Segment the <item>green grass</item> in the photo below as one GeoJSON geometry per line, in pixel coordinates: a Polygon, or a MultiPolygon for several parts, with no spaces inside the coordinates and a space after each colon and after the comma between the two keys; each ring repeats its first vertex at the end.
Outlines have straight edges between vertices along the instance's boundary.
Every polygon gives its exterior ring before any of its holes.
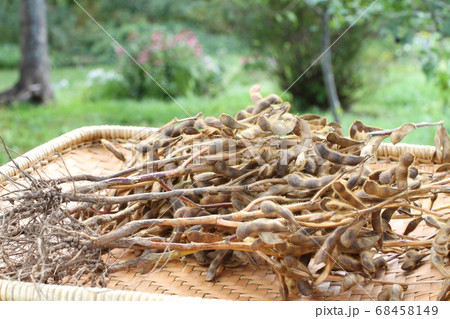
{"type": "MultiPolygon", "coordinates": [[[[10,108],[0,108],[0,134],[5,140],[8,147],[18,153],[23,153],[49,140],[78,127],[90,125],[118,125],[151,126],[158,127],[176,117],[181,118],[193,116],[200,112],[208,116],[218,116],[224,112],[232,114],[249,104],[248,90],[251,84],[235,81],[236,70],[232,68],[226,79],[226,90],[214,97],[204,97],[190,96],[178,98],[174,101],[170,100],[156,100],[152,99],[136,100],[127,99],[117,100],[101,100],[91,101],[85,98],[83,91],[87,73],[95,67],[88,68],[65,68],[52,71],[52,82],[57,83],[65,79],[69,82],[68,86],[55,91],[55,101],[44,107],[33,106],[26,103],[16,103],[10,108]]],[[[0,89],[5,89],[11,85],[17,77],[16,71],[2,70],[0,74],[0,89]]],[[[280,90],[273,81],[266,81],[261,81],[265,95],[280,90]]],[[[7,159],[5,152],[0,151],[0,164],[5,163],[7,159]]],[[[255,73],[255,77],[262,78],[255,73]]]]}
{"type": "MultiPolygon", "coordinates": [[[[411,63],[415,61],[399,61],[389,67],[385,75],[381,77],[381,81],[377,89],[370,92],[366,92],[365,96],[352,107],[351,111],[344,116],[342,122],[343,127],[347,129],[355,119],[360,119],[367,125],[379,127],[386,129],[395,128],[405,123],[434,122],[444,120],[449,129],[450,117],[449,109],[445,107],[438,89],[433,83],[427,80],[421,71],[418,63],[411,63]]],[[[433,145],[433,142],[436,126],[417,129],[409,134],[402,142],[413,144],[433,145]]]]}
{"type": "MultiPolygon", "coordinates": [[[[276,85],[273,76],[259,72],[241,71],[237,57],[229,57],[230,68],[225,79],[225,89],[215,97],[205,97],[191,96],[179,98],[175,102],[171,100],[101,100],[91,101],[85,98],[83,91],[87,73],[95,67],[56,69],[52,71],[52,83],[58,83],[64,79],[68,80],[68,86],[55,91],[55,101],[50,105],[43,107],[32,106],[25,103],[17,103],[12,107],[0,109],[0,134],[5,140],[9,148],[19,153],[23,153],[47,141],[73,129],[83,126],[108,124],[115,125],[160,126],[175,117],[182,118],[194,115],[201,111],[205,116],[217,116],[223,112],[234,114],[251,103],[247,91],[253,83],[261,83],[263,94],[276,93],[280,94],[283,90],[276,85]]],[[[348,112],[342,115],[342,122],[345,133],[356,118],[369,125],[390,129],[407,122],[437,121],[444,120],[448,123],[450,119],[449,111],[444,109],[437,90],[431,83],[427,82],[419,68],[409,61],[400,61],[388,67],[388,72],[379,77],[380,82],[376,90],[366,92],[363,98],[348,112]]],[[[435,128],[423,128],[417,130],[405,139],[406,143],[425,144],[432,144],[435,128]]],[[[17,70],[0,70],[0,91],[12,85],[17,78],[17,70]]],[[[0,150],[0,164],[5,163],[8,157],[0,150]]],[[[301,111],[319,113],[316,109],[301,111]]],[[[322,115],[332,118],[328,111],[322,115]]]]}

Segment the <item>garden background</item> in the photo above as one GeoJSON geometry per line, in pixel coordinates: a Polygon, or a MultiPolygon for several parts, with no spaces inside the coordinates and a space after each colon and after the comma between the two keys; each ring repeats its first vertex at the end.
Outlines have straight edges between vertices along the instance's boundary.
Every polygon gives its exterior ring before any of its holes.
{"type": "MultiPolygon", "coordinates": [[[[406,123],[433,122],[450,120],[449,99],[450,71],[450,3],[436,0],[413,1],[393,0],[366,1],[360,0],[336,1],[311,0],[307,1],[269,0],[242,1],[198,0],[187,1],[101,0],[93,1],[47,0],[46,5],[51,82],[54,98],[41,105],[26,101],[16,101],[0,107],[0,134],[15,156],[73,129],[87,125],[111,124],[115,125],[160,126],[175,117],[181,118],[201,112],[207,116],[218,116],[223,112],[234,114],[251,103],[247,92],[254,83],[261,84],[263,94],[276,93],[292,103],[292,111],[296,113],[317,113],[333,119],[321,69],[323,46],[327,28],[335,81],[340,103],[337,113],[345,132],[356,118],[368,125],[391,129],[406,123]],[[140,64],[142,69],[128,56],[126,51],[140,64]]],[[[0,92],[9,88],[19,79],[20,47],[20,0],[3,0],[0,15],[0,92]]],[[[412,132],[403,142],[432,145],[435,128],[429,127],[412,132]]],[[[5,151],[0,147],[0,165],[8,161],[5,151]]]]}

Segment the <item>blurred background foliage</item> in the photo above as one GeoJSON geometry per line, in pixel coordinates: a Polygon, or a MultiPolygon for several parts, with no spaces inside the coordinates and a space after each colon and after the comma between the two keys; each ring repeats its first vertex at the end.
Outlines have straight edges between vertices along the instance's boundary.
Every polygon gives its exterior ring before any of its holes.
{"type": "MultiPolygon", "coordinates": [[[[129,0],[78,0],[80,4],[172,95],[193,115],[200,111],[208,115],[218,115],[222,111],[233,112],[249,104],[247,91],[252,84],[261,83],[264,94],[285,92],[282,99],[291,101],[296,112],[317,112],[328,115],[326,94],[319,62],[311,65],[322,52],[319,9],[326,5],[330,11],[331,44],[346,32],[331,49],[335,79],[344,114],[342,123],[345,128],[357,117],[375,125],[392,128],[408,121],[449,120],[450,50],[450,4],[442,0],[378,0],[350,30],[346,29],[374,2],[365,0],[253,0],[190,0],[129,0]]],[[[50,57],[56,98],[54,104],[40,110],[18,102],[9,109],[0,109],[0,134],[11,137],[9,146],[22,152],[70,129],[84,125],[98,124],[159,125],[174,116],[186,116],[148,76],[71,0],[47,0],[50,57]],[[19,132],[36,132],[24,137],[17,137],[19,132]],[[56,123],[53,130],[43,123],[56,123]],[[87,112],[75,117],[74,112],[87,112]],[[151,105],[159,105],[157,112],[151,105]],[[50,130],[43,134],[40,129],[50,130]]],[[[3,0],[0,15],[0,90],[12,85],[20,59],[19,38],[19,0],[3,0]]],[[[411,136],[415,143],[432,143],[433,131],[411,136]]]]}

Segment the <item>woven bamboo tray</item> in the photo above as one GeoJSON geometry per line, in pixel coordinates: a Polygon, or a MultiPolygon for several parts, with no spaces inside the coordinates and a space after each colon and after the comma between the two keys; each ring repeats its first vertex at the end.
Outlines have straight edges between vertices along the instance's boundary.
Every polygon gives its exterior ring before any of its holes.
{"type": "MultiPolygon", "coordinates": [[[[256,268],[252,265],[224,270],[214,282],[204,282],[206,268],[198,265],[188,257],[180,261],[172,261],[156,267],[151,272],[144,274],[134,271],[112,273],[107,288],[114,293],[105,294],[108,290],[97,290],[89,288],[74,289],[69,281],[65,286],[42,285],[38,287],[32,284],[0,280],[0,300],[35,300],[39,299],[78,300],[168,300],[179,297],[211,298],[229,300],[280,300],[275,275],[268,266],[256,268]]],[[[103,138],[120,145],[145,139],[155,129],[139,127],[105,126],[93,126],[80,128],[65,134],[34,149],[15,160],[16,164],[23,170],[31,174],[54,178],[85,173],[96,175],[106,175],[119,171],[122,163],[103,148],[99,142],[103,138]]],[[[387,269],[379,272],[376,279],[382,279],[386,281],[409,284],[404,296],[404,300],[435,300],[442,286],[442,275],[428,262],[423,265],[411,274],[405,274],[397,259],[388,263],[387,269]]],[[[374,300],[383,287],[379,284],[370,284],[361,288],[356,288],[350,291],[342,292],[339,284],[335,282],[326,282],[316,287],[314,297],[289,296],[293,300],[347,300],[351,301],[366,300],[374,300]]],[[[431,146],[422,146],[406,144],[382,144],[376,155],[386,160],[384,165],[392,165],[389,161],[394,161],[404,152],[414,153],[418,161],[423,163],[422,170],[433,171],[432,159],[435,149],[431,146]]],[[[0,167],[0,194],[9,188],[12,180],[22,179],[21,173],[11,162],[0,167]]],[[[422,223],[413,233],[432,234],[433,230],[422,223]]],[[[394,225],[399,232],[403,232],[406,225],[402,220],[396,220],[394,225]]],[[[441,204],[450,203],[450,197],[446,196],[438,199],[441,204]]],[[[111,253],[126,258],[122,251],[116,250],[111,253]]]]}

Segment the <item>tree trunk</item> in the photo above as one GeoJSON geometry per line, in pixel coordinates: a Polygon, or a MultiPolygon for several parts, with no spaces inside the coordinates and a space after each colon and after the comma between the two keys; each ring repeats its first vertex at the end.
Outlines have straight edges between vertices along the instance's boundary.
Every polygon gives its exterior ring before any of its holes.
{"type": "Polygon", "coordinates": [[[20,74],[19,81],[10,89],[0,94],[0,104],[9,104],[15,100],[28,101],[39,104],[44,103],[48,100],[53,98],[53,95],[50,83],[50,69],[48,53],[46,10],[46,4],[45,0],[21,0],[20,21],[21,26],[20,35],[21,58],[20,65],[20,74]]]}
{"type": "Polygon", "coordinates": [[[329,24],[330,17],[329,14],[328,6],[325,6],[320,14],[322,27],[322,52],[325,52],[322,58],[321,63],[323,77],[326,90],[327,94],[328,103],[333,115],[335,121],[339,123],[340,122],[340,118],[338,113],[341,106],[337,92],[333,70],[332,63],[332,58],[330,46],[330,40],[331,36],[329,24]]]}

